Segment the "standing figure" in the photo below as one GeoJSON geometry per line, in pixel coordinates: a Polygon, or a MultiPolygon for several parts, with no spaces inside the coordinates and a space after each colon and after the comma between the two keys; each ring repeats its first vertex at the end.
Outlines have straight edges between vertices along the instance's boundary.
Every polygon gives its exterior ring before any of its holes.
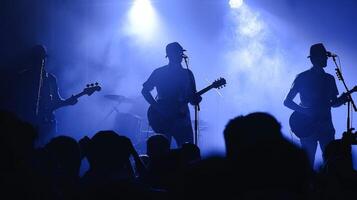
{"type": "Polygon", "coordinates": [[[25,69],[18,73],[17,98],[17,105],[16,112],[22,120],[29,122],[37,128],[39,136],[38,141],[39,146],[47,143],[56,133],[56,122],[54,112],[58,108],[69,105],[73,105],[77,103],[77,98],[68,98],[67,100],[63,100],[59,95],[56,77],[52,74],[46,71],[45,67],[47,56],[46,48],[42,45],[36,45],[30,50],[29,61],[25,69]]]}
{"type": "Polygon", "coordinates": [[[335,79],[332,75],[325,72],[324,68],[326,67],[329,54],[326,50],[322,43],[311,45],[309,57],[313,66],[309,69],[297,75],[284,101],[284,105],[295,111],[290,118],[290,125],[293,132],[300,138],[301,146],[306,152],[312,166],[313,166],[318,142],[323,153],[327,144],[335,139],[335,131],[332,120],[331,113],[331,107],[338,107],[347,101],[347,96],[343,94],[338,98],[339,93],[336,84],[335,79]],[[300,104],[295,103],[293,100],[298,93],[300,97],[300,104]]]}
{"type": "Polygon", "coordinates": [[[145,99],[150,105],[148,112],[149,123],[155,132],[166,135],[170,142],[172,137],[173,137],[179,147],[186,142],[193,143],[193,133],[188,103],[194,105],[198,105],[202,98],[196,94],[196,88],[194,76],[191,70],[184,68],[181,63],[185,57],[183,48],[177,41],[166,45],[166,56],[169,60],[168,65],[155,69],[147,80],[143,85],[142,93],[145,99]],[[156,87],[157,95],[155,99],[152,95],[151,91],[156,87]]]}

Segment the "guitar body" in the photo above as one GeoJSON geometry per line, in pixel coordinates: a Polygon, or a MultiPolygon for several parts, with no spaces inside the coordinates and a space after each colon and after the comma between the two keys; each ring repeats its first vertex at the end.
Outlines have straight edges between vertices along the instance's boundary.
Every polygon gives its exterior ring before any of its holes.
{"type": "Polygon", "coordinates": [[[155,133],[167,133],[173,125],[174,121],[163,116],[151,106],[150,106],[147,113],[149,124],[155,133]]]}
{"type": "MultiPolygon", "coordinates": [[[[312,117],[301,113],[296,111],[294,111],[291,115],[289,119],[289,123],[291,130],[297,137],[302,138],[308,137],[312,135],[316,134],[323,129],[326,130],[326,126],[327,128],[332,123],[330,117],[327,117],[326,113],[321,115],[322,114],[315,114],[316,117],[312,117]]],[[[351,90],[347,92],[342,94],[339,98],[343,98],[346,102],[351,98],[350,96],[352,93],[357,91],[357,86],[354,86],[351,90]]],[[[337,76],[342,77],[341,73],[337,68],[337,76]]]]}
{"type": "Polygon", "coordinates": [[[318,125],[320,124],[319,120],[317,120],[311,117],[301,113],[294,111],[291,115],[289,119],[289,123],[291,130],[296,136],[300,138],[304,138],[310,136],[314,134],[318,131],[318,125]]]}
{"type": "Polygon", "coordinates": [[[163,113],[160,112],[152,106],[149,107],[147,114],[148,120],[150,125],[154,132],[159,133],[166,133],[170,131],[174,124],[177,119],[184,118],[186,115],[187,111],[185,111],[184,106],[171,105],[165,104],[158,102],[160,109],[161,110],[165,112],[163,113]]]}

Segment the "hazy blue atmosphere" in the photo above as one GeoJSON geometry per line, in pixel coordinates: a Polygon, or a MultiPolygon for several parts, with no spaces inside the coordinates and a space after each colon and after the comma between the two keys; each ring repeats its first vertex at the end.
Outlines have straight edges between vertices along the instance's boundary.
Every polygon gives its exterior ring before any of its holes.
{"type": "MultiPolygon", "coordinates": [[[[167,64],[165,53],[165,45],[176,40],[185,48],[190,59],[189,66],[195,75],[198,90],[205,87],[221,76],[227,80],[227,87],[204,94],[200,113],[201,127],[199,144],[204,155],[225,152],[222,132],[228,120],[238,115],[245,114],[255,111],[265,111],[274,115],[281,122],[286,138],[298,144],[299,139],[290,133],[288,119],[292,111],[283,106],[283,100],[297,74],[311,67],[308,57],[311,44],[323,42],[328,50],[340,56],[344,76],[350,87],[357,85],[356,51],[357,37],[357,0],[249,0],[241,1],[217,0],[33,0],[3,0],[0,5],[2,58],[36,43],[41,43],[47,46],[49,56],[47,66],[48,70],[56,75],[62,97],[66,98],[73,94],[80,92],[87,83],[99,82],[103,90],[88,97],[81,98],[76,106],[62,108],[57,111],[58,131],[63,134],[73,136],[78,139],[85,135],[93,135],[97,130],[112,129],[117,122],[116,112],[132,114],[142,124],[138,142],[147,140],[149,128],[146,121],[146,110],[148,106],[141,95],[142,84],[154,69],[167,64]],[[118,94],[129,98],[133,101],[118,105],[115,101],[103,97],[108,94],[118,94]],[[115,106],[118,111],[111,112],[115,106]]],[[[346,105],[333,109],[333,119],[336,130],[336,137],[340,138],[346,127],[346,105]]],[[[336,77],[333,62],[329,59],[326,71],[336,77]]],[[[336,79],[340,94],[344,91],[343,84],[336,79]]],[[[316,159],[321,160],[319,152],[316,159]]]]}

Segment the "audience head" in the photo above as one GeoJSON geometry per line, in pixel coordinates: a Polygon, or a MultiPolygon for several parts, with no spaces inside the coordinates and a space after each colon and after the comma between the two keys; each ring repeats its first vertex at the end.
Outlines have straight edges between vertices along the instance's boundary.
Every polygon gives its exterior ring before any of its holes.
{"type": "Polygon", "coordinates": [[[113,131],[100,131],[93,136],[89,145],[87,155],[88,160],[92,169],[97,170],[114,170],[121,169],[127,162],[130,156],[131,152],[131,148],[128,143],[128,139],[124,136],[120,136],[113,131]]]}
{"type": "Polygon", "coordinates": [[[159,134],[158,134],[151,136],[147,141],[147,155],[151,158],[156,158],[164,156],[168,154],[170,150],[170,145],[169,141],[165,135],[159,134]]]}
{"type": "Polygon", "coordinates": [[[227,151],[227,156],[235,156],[240,151],[246,149],[250,150],[250,149],[258,147],[263,144],[275,141],[282,141],[281,127],[280,123],[271,115],[266,113],[259,112],[255,112],[244,116],[239,116],[229,121],[224,131],[224,135],[227,151]]]}
{"type": "Polygon", "coordinates": [[[57,170],[59,169],[63,170],[69,174],[67,175],[77,176],[79,173],[80,163],[81,163],[79,146],[78,145],[77,141],[70,137],[66,136],[59,136],[57,137],[52,139],[45,147],[45,149],[48,153],[52,162],[52,166],[57,170]]]}
{"type": "Polygon", "coordinates": [[[323,154],[323,157],[326,162],[331,162],[345,160],[350,160],[352,165],[352,160],[351,145],[348,143],[344,142],[344,140],[339,139],[331,141],[328,145],[327,145],[323,154]]]}
{"type": "Polygon", "coordinates": [[[18,165],[15,167],[18,167],[26,162],[25,160],[29,159],[34,149],[34,142],[37,137],[37,133],[33,126],[28,123],[24,122],[20,120],[14,115],[6,111],[0,111],[0,153],[5,155],[1,155],[3,162],[2,167],[6,167],[6,165],[18,165]]]}
{"type": "Polygon", "coordinates": [[[201,155],[199,147],[197,145],[190,143],[186,143],[182,145],[181,149],[182,159],[184,163],[188,164],[197,162],[201,160],[201,155]]]}

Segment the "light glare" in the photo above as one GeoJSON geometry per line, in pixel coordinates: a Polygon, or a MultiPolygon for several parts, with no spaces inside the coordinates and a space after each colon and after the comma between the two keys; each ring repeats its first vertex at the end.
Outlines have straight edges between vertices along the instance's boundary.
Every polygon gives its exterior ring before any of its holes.
{"type": "Polygon", "coordinates": [[[128,15],[129,21],[129,25],[128,30],[129,34],[131,34],[136,35],[145,40],[150,40],[154,35],[158,26],[158,20],[154,9],[152,5],[151,4],[150,0],[135,0],[132,7],[131,8],[128,15]]]}
{"type": "Polygon", "coordinates": [[[231,8],[238,9],[243,5],[243,0],[230,0],[229,3],[231,8]]]}

